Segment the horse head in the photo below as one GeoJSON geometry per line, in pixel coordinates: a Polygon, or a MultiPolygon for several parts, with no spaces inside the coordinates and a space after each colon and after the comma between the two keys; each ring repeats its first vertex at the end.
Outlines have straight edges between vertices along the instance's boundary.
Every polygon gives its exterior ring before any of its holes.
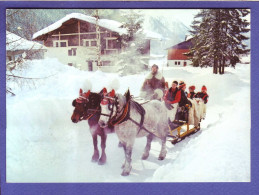
{"type": "Polygon", "coordinates": [[[107,93],[107,90],[103,95],[103,97],[100,106],[101,106],[101,110],[102,112],[99,121],[99,125],[103,128],[107,127],[108,126],[108,122],[111,117],[112,117],[115,112],[116,96],[114,88],[111,92],[107,93]]]}
{"type": "Polygon", "coordinates": [[[117,117],[121,115],[121,114],[124,110],[124,107],[126,103],[129,99],[130,94],[128,90],[127,94],[126,92],[124,96],[120,94],[115,94],[115,92],[113,89],[111,92],[106,94],[103,98],[102,102],[101,103],[101,110],[102,112],[99,121],[99,125],[104,128],[111,125],[112,126],[113,126],[112,122],[117,119],[117,117]]]}
{"type": "Polygon", "coordinates": [[[100,114],[100,104],[102,95],[102,91],[99,93],[94,93],[89,91],[84,93],[83,92],[81,88],[79,92],[79,97],[72,102],[72,106],[75,107],[75,108],[71,117],[72,122],[76,123],[82,120],[87,120],[93,116],[95,114],[100,114]]]}

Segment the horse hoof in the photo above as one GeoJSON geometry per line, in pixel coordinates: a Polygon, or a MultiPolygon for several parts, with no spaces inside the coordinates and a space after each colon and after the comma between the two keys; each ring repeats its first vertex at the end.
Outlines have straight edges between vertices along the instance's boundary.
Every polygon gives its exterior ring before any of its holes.
{"type": "Polygon", "coordinates": [[[98,162],[99,158],[99,156],[92,156],[92,162],[98,162]]]}
{"type": "Polygon", "coordinates": [[[123,171],[121,175],[124,176],[128,176],[129,174],[129,172],[125,172],[123,171]]]}
{"type": "Polygon", "coordinates": [[[164,160],[166,158],[164,157],[159,157],[158,160],[164,160]]]}
{"type": "Polygon", "coordinates": [[[99,160],[98,163],[98,165],[103,165],[107,162],[100,160],[99,160]]]}
{"type": "Polygon", "coordinates": [[[142,160],[146,160],[148,157],[148,155],[143,155],[142,158],[142,160]]]}
{"type": "MultiPolygon", "coordinates": [[[[123,176],[128,176],[130,174],[132,167],[133,166],[129,166],[129,167],[125,168],[121,174],[123,176]]],[[[126,167],[126,165],[124,166],[126,167]]]]}
{"type": "Polygon", "coordinates": [[[106,163],[104,162],[98,161],[98,165],[104,165],[106,163]]]}

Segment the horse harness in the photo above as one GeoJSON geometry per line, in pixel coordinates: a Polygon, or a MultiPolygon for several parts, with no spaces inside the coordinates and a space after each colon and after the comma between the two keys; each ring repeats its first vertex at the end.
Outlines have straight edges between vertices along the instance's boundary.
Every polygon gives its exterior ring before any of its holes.
{"type": "MultiPolygon", "coordinates": [[[[82,117],[81,118],[80,116],[79,121],[86,120],[87,120],[94,116],[98,110],[99,109],[94,109],[94,110],[93,112],[89,114],[87,108],[86,110],[85,105],[84,106],[84,110],[82,115],[84,116],[82,117]]],[[[83,96],[80,96],[80,97],[76,99],[76,102],[80,104],[87,104],[86,103],[90,100],[87,100],[89,99],[83,96]]]]}
{"type": "MultiPolygon", "coordinates": [[[[101,115],[109,116],[109,124],[112,126],[114,126],[122,123],[128,120],[129,120],[139,127],[138,133],[139,133],[141,129],[142,129],[151,134],[159,138],[161,138],[160,137],[147,129],[143,126],[145,113],[145,109],[138,103],[130,99],[129,99],[123,107],[123,111],[121,115],[117,118],[116,117],[119,112],[116,112],[115,116],[111,117],[113,113],[114,106],[116,106],[116,110],[118,111],[118,105],[117,98],[115,95],[115,100],[112,104],[110,103],[109,102],[108,108],[111,112],[111,114],[110,115],[102,114],[101,115]],[[130,104],[133,104],[135,107],[138,113],[140,114],[141,118],[140,122],[138,122],[134,120],[130,117],[130,104]]],[[[146,101],[145,103],[147,103],[146,101]]]]}

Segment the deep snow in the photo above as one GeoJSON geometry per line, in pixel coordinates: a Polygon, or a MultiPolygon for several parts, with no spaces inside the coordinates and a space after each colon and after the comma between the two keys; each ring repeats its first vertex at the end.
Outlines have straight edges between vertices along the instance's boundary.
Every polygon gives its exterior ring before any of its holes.
{"type": "Polygon", "coordinates": [[[161,146],[158,141],[152,143],[150,157],[146,160],[140,160],[146,141],[145,137],[137,139],[133,149],[132,162],[132,170],[130,176],[126,177],[121,176],[121,166],[124,160],[124,153],[122,149],[117,147],[118,141],[116,134],[109,134],[107,140],[107,164],[101,166],[90,161],[93,151],[92,140],[87,121],[83,121],[77,124],[72,123],[70,118],[73,111],[72,100],[78,97],[79,87],[87,88],[84,83],[90,79],[93,91],[99,91],[105,86],[111,89],[111,82],[119,93],[123,93],[129,88],[132,94],[137,97],[146,73],[121,77],[114,73],[92,72],[80,71],[74,68],[61,64],[56,60],[47,59],[30,62],[25,70],[16,72],[16,74],[31,77],[45,77],[54,75],[48,78],[35,81],[32,86],[25,86],[21,89],[15,84],[10,84],[17,95],[13,96],[7,95],[6,165],[7,169],[7,182],[136,182],[250,182],[250,129],[251,125],[250,106],[250,64],[238,64],[236,69],[226,68],[226,75],[213,75],[210,68],[204,69],[189,67],[163,68],[163,73],[167,81],[184,80],[189,85],[196,85],[196,92],[205,83],[208,89],[209,99],[207,106],[207,117],[201,124],[201,131],[187,138],[175,146],[168,142],[167,146],[168,151],[166,159],[162,161],[157,160],[161,146]]]}

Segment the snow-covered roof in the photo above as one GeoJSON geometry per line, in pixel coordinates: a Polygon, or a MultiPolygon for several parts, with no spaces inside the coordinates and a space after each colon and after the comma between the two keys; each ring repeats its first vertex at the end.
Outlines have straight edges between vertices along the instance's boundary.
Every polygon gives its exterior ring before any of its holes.
{"type": "Polygon", "coordinates": [[[185,41],[187,41],[193,38],[193,36],[191,35],[186,35],[185,41]]]}
{"type": "Polygon", "coordinates": [[[193,46],[193,44],[191,40],[192,39],[187,39],[189,40],[184,41],[173,46],[168,48],[166,48],[166,50],[173,49],[188,49],[193,46]]]}
{"type": "MultiPolygon", "coordinates": [[[[65,17],[61,19],[49,26],[37,32],[33,35],[33,39],[35,39],[40,36],[48,33],[57,29],[62,26],[63,23],[71,19],[76,19],[80,20],[94,24],[96,24],[96,18],[79,13],[72,13],[65,16],[65,17]]],[[[121,28],[122,24],[120,22],[112,20],[104,19],[99,19],[98,22],[99,26],[110,30],[119,33],[120,35],[122,34],[126,34],[127,32],[128,31],[124,28],[121,28]]]]}
{"type": "Polygon", "coordinates": [[[25,50],[29,50],[33,49],[35,50],[42,49],[46,49],[46,47],[39,43],[32,41],[27,40],[15,34],[8,31],[6,31],[6,50],[9,51],[25,50]]]}

